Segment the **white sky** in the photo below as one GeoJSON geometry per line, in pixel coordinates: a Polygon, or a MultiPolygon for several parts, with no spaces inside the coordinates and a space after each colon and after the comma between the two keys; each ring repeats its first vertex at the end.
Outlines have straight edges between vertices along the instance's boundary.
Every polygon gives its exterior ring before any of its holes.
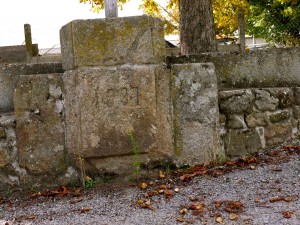
{"type": "MultiPolygon", "coordinates": [[[[33,43],[38,43],[40,49],[43,48],[50,48],[59,43],[59,29],[64,25],[72,20],[79,19],[104,18],[104,12],[99,13],[101,14],[93,13],[90,9],[90,5],[81,3],[77,0],[0,0],[0,46],[19,45],[23,44],[25,39],[24,36],[24,24],[28,23],[31,24],[33,43]]],[[[138,10],[138,7],[142,0],[130,0],[130,3],[124,5],[124,10],[119,10],[119,16],[130,16],[141,15],[144,13],[138,10]]]]}

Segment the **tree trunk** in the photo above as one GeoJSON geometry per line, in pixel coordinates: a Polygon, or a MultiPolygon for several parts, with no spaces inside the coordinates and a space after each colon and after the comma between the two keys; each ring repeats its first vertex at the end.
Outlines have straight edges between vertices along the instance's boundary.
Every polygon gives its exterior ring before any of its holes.
{"type": "Polygon", "coordinates": [[[214,24],[213,17],[212,4],[212,0],[180,0],[180,34],[181,54],[184,55],[199,54],[199,53],[216,51],[217,46],[216,45],[214,24]]]}

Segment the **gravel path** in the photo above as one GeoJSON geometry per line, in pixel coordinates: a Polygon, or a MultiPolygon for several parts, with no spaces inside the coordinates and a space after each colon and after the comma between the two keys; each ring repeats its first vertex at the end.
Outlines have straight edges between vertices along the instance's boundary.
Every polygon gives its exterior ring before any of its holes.
{"type": "MultiPolygon", "coordinates": [[[[7,223],[8,224],[67,224],[105,224],[112,225],[123,224],[143,225],[204,224],[268,224],[277,225],[300,224],[300,146],[297,154],[294,149],[288,151],[272,152],[268,155],[262,154],[258,155],[259,163],[249,162],[241,166],[237,164],[229,168],[238,167],[229,173],[224,166],[210,169],[214,171],[201,176],[193,177],[187,181],[182,181],[187,172],[178,171],[179,175],[174,174],[165,179],[160,179],[148,184],[148,188],[131,187],[125,186],[97,187],[84,193],[80,196],[22,198],[8,197],[0,197],[0,225],[7,223]],[[225,173],[216,177],[217,173],[225,173]],[[159,194],[156,191],[165,193],[159,194]]],[[[195,169],[188,172],[192,175],[200,171],[195,169]]]]}

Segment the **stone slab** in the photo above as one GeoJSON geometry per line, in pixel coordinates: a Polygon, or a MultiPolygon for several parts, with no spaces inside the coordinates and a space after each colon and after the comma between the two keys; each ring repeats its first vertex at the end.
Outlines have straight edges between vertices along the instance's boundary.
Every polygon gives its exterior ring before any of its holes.
{"type": "Polygon", "coordinates": [[[67,166],[66,162],[65,139],[65,132],[63,108],[64,108],[63,85],[61,77],[61,74],[44,74],[42,75],[27,75],[19,76],[17,83],[14,97],[15,113],[17,125],[16,129],[18,140],[19,158],[20,166],[26,169],[31,175],[42,175],[49,174],[54,175],[62,173],[66,170],[67,166]]]}
{"type": "Polygon", "coordinates": [[[216,155],[223,154],[219,142],[219,119],[218,96],[217,80],[216,78],[214,65],[209,63],[203,64],[198,64],[177,64],[172,66],[172,77],[173,81],[172,88],[172,92],[174,111],[174,130],[175,144],[176,162],[180,165],[187,164],[191,165],[210,161],[215,159],[216,155]]]}
{"type": "Polygon", "coordinates": [[[258,131],[254,129],[244,130],[235,130],[229,129],[225,137],[224,141],[226,152],[227,155],[232,157],[235,156],[243,156],[248,155],[252,153],[258,152],[260,150],[264,147],[262,141],[263,137],[259,137],[261,136],[258,131]]]}
{"type": "Polygon", "coordinates": [[[38,63],[36,64],[0,64],[0,112],[8,112],[13,111],[13,96],[16,82],[19,75],[40,74],[55,73],[59,73],[63,72],[61,63],[38,63]]]}
{"type": "Polygon", "coordinates": [[[63,68],[69,70],[84,66],[106,66],[119,65],[127,63],[138,64],[148,64],[162,62],[166,54],[165,52],[163,23],[158,19],[146,16],[136,16],[134,17],[113,18],[82,20],[75,20],[67,24],[61,28],[60,33],[63,68]]]}
{"type": "Polygon", "coordinates": [[[66,92],[65,102],[66,114],[66,142],[69,153],[75,161],[78,156],[89,159],[101,159],[119,156],[128,156],[133,155],[133,150],[129,136],[129,131],[133,132],[134,138],[139,147],[140,154],[147,154],[151,157],[157,158],[171,155],[172,142],[171,121],[166,113],[171,111],[167,105],[167,93],[163,94],[163,88],[168,90],[169,82],[163,81],[166,85],[163,87],[156,81],[166,78],[163,67],[158,65],[124,65],[115,67],[94,67],[78,69],[66,72],[63,79],[66,92]],[[157,93],[162,93],[158,96],[157,97],[157,93]]]}
{"type": "MultiPolygon", "coordinates": [[[[23,63],[27,61],[26,50],[26,46],[24,45],[17,45],[13,46],[6,46],[0,47],[0,64],[3,63],[19,63],[23,62],[23,63]]],[[[38,45],[36,44],[34,44],[32,45],[33,49],[33,56],[38,56],[39,52],[38,45]]]]}

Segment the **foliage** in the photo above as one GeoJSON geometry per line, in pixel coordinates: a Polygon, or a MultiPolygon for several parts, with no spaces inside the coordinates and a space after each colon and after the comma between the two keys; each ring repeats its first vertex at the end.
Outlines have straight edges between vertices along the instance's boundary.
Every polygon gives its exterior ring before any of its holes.
{"type": "Polygon", "coordinates": [[[91,178],[87,176],[86,175],[85,182],[85,187],[90,189],[91,188],[95,187],[96,183],[96,181],[91,178]]]}
{"type": "Polygon", "coordinates": [[[272,41],[276,43],[280,43],[286,46],[292,46],[300,44],[300,2],[296,0],[250,0],[250,9],[251,15],[248,20],[248,33],[265,38],[268,41],[272,41]]]}
{"type": "MultiPolygon", "coordinates": [[[[153,16],[159,18],[164,22],[165,26],[165,34],[179,34],[179,0],[169,0],[162,4],[163,1],[155,0],[142,0],[142,4],[140,5],[140,9],[142,9],[145,14],[153,16]]],[[[229,34],[236,30],[238,26],[238,20],[236,14],[239,7],[243,8],[247,11],[249,8],[247,0],[213,0],[214,17],[216,29],[217,33],[223,33],[229,34]]],[[[80,2],[85,3],[91,4],[93,11],[98,12],[104,9],[104,0],[80,0],[80,2]]],[[[122,5],[130,0],[118,0],[119,6],[122,10],[122,5]]]]}
{"type": "MultiPolygon", "coordinates": [[[[262,37],[269,41],[280,43],[286,46],[300,44],[300,1],[294,0],[212,0],[215,26],[217,34],[232,34],[238,27],[238,21],[237,12],[239,8],[244,9],[246,15],[247,25],[247,34],[253,34],[258,37],[262,37]]],[[[140,7],[144,12],[146,14],[157,17],[163,20],[165,24],[165,30],[166,34],[179,34],[179,0],[169,0],[165,1],[157,0],[142,0],[140,7]],[[164,4],[159,3],[164,1],[164,4]]],[[[104,0],[80,0],[80,2],[86,3],[90,3],[94,11],[98,11],[104,8],[104,0]]],[[[118,0],[119,7],[128,2],[130,0],[118,0]]]]}
{"type": "Polygon", "coordinates": [[[143,10],[145,14],[153,16],[159,18],[164,22],[165,26],[165,33],[168,34],[178,34],[179,30],[179,1],[177,0],[170,0],[164,5],[160,4],[158,1],[152,0],[143,0],[143,2],[140,6],[140,10],[141,8],[143,10]]]}
{"type": "Polygon", "coordinates": [[[213,7],[214,21],[217,35],[218,34],[231,34],[236,30],[238,29],[238,19],[237,15],[239,8],[244,9],[247,15],[249,11],[249,5],[247,1],[248,0],[213,0],[213,7]]]}

